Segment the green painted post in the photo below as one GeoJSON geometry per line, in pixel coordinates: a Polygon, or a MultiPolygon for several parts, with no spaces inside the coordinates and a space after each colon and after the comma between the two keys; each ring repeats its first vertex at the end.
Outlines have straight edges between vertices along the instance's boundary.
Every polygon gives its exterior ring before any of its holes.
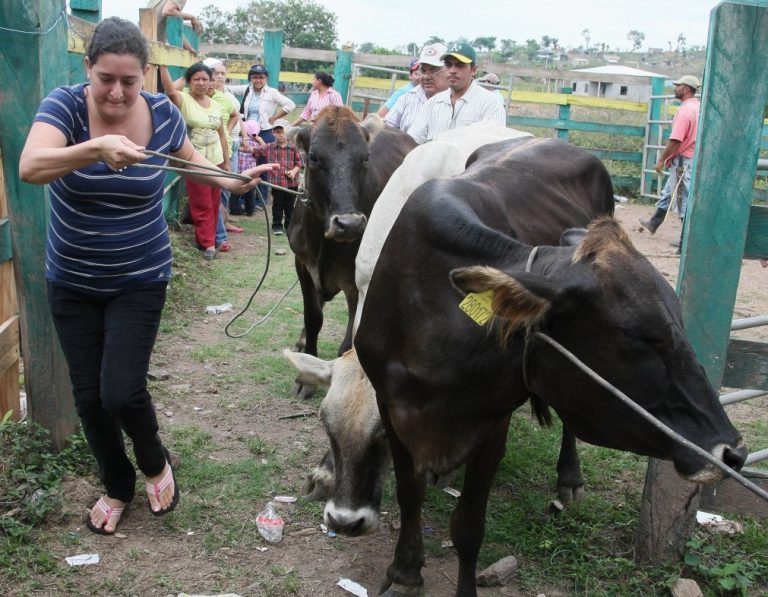
{"type": "Polygon", "coordinates": [[[702,105],[697,143],[693,163],[691,193],[685,225],[678,289],[688,336],[711,382],[716,388],[721,385],[745,241],[763,124],[763,112],[768,96],[768,52],[754,50],[768,47],[768,0],[729,0],[713,8],[710,26],[702,105]],[[731,91],[736,88],[751,89],[737,101],[732,98],[731,91]]]}
{"type": "Polygon", "coordinates": [[[282,30],[265,30],[264,37],[264,64],[268,72],[268,85],[274,88],[278,88],[281,65],[281,59],[284,34],[282,30]]]}
{"type": "Polygon", "coordinates": [[[14,2],[0,2],[0,26],[30,33],[3,31],[0,43],[0,78],[3,82],[3,108],[0,112],[0,140],[14,250],[14,267],[19,300],[22,350],[24,354],[25,382],[30,418],[50,430],[56,446],[61,447],[66,439],[76,428],[77,420],[71,395],[68,371],[57,341],[47,302],[44,260],[47,222],[48,187],[22,183],[18,176],[19,158],[38,106],[46,94],[56,86],[68,84],[67,26],[64,0],[27,0],[23,10],[14,2]]]}
{"type": "Polygon", "coordinates": [[[101,0],[70,0],[70,6],[72,15],[81,19],[94,23],[98,23],[101,19],[101,0]]]}
{"type": "MultiPolygon", "coordinates": [[[[664,100],[658,99],[649,99],[650,108],[649,111],[649,120],[656,121],[661,120],[661,113],[664,100]]],[[[665,78],[661,77],[653,77],[651,81],[651,96],[659,96],[664,94],[665,84],[665,78]]],[[[649,124],[649,131],[647,137],[652,144],[655,144],[658,137],[660,126],[659,124],[649,124]]],[[[653,183],[656,177],[650,173],[643,173],[645,180],[644,187],[649,194],[653,187],[653,183]]],[[[659,150],[654,153],[655,158],[652,162],[650,158],[651,153],[647,151],[646,160],[648,169],[653,169],[661,154],[659,150]]],[[[657,189],[657,193],[661,191],[661,189],[657,189]]]]}
{"type": "Polygon", "coordinates": [[[341,50],[337,50],[337,57],[334,72],[334,77],[335,81],[333,86],[340,94],[344,103],[346,104],[348,96],[352,71],[353,53],[353,49],[351,45],[345,45],[341,50]]]}
{"type": "MultiPolygon", "coordinates": [[[[569,136],[570,111],[571,107],[569,103],[559,105],[558,117],[562,128],[556,128],[556,134],[557,138],[567,141],[569,136]]],[[[572,88],[565,87],[561,89],[561,94],[568,95],[572,94],[572,88]]]]}
{"type": "MultiPolygon", "coordinates": [[[[764,107],[768,96],[768,54],[761,49],[768,47],[768,0],[727,0],[711,11],[699,129],[692,171],[691,189],[685,221],[678,289],[688,339],[715,389],[721,386],[745,242],[762,129],[764,107]],[[732,89],[749,89],[749,93],[733,96],[732,89]]],[[[650,459],[641,508],[639,529],[635,545],[636,560],[645,563],[659,563],[683,555],[700,499],[698,487],[675,475],[671,463],[650,459]]]]}

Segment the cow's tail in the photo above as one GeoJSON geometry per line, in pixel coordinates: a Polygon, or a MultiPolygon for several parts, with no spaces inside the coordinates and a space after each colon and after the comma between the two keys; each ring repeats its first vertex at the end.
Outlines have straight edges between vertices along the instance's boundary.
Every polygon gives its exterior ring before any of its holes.
{"type": "Polygon", "coordinates": [[[548,406],[541,398],[534,394],[530,394],[530,399],[532,411],[541,426],[551,426],[552,422],[552,418],[550,410],[548,406]]]}

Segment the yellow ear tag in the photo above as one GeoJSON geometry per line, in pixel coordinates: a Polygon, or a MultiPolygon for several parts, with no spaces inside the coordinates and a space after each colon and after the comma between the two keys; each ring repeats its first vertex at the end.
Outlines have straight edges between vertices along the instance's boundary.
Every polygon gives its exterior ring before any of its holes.
{"type": "Polygon", "coordinates": [[[494,290],[486,290],[479,293],[468,293],[458,307],[480,326],[485,325],[491,318],[493,314],[491,307],[494,295],[494,290]]]}

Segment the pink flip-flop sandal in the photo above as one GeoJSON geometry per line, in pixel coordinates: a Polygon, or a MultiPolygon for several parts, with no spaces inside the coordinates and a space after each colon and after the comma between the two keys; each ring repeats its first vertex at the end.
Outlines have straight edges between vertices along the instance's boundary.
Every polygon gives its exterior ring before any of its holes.
{"type": "Polygon", "coordinates": [[[112,535],[114,534],[127,507],[112,507],[107,504],[102,497],[99,499],[94,507],[98,508],[103,512],[106,517],[102,526],[98,528],[91,520],[90,511],[88,515],[87,514],[86,523],[87,527],[94,533],[102,535],[112,535]],[[108,531],[104,528],[114,516],[119,517],[114,531],[108,531]]]}
{"type": "Polygon", "coordinates": [[[158,502],[159,502],[161,492],[172,483],[174,484],[174,493],[171,504],[166,508],[156,511],[153,510],[150,502],[149,507],[151,513],[156,516],[162,516],[172,511],[177,506],[179,499],[179,488],[174,475],[173,470],[169,462],[168,470],[159,483],[155,484],[146,482],[146,490],[148,494],[153,495],[158,502]]]}

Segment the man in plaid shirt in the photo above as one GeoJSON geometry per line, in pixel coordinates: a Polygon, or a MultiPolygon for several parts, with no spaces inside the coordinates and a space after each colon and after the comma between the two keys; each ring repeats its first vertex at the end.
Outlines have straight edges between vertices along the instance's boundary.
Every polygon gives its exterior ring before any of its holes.
{"type": "MultiPolygon", "coordinates": [[[[298,189],[299,179],[299,173],[302,166],[302,160],[299,152],[296,147],[288,142],[286,135],[286,130],[290,125],[286,119],[277,119],[272,128],[276,141],[253,149],[254,157],[258,156],[266,158],[267,163],[277,163],[281,167],[269,173],[268,182],[291,189],[298,189]]],[[[286,230],[289,226],[296,196],[286,191],[272,188],[272,212],[273,216],[272,231],[274,235],[283,235],[283,221],[286,230]]]]}

